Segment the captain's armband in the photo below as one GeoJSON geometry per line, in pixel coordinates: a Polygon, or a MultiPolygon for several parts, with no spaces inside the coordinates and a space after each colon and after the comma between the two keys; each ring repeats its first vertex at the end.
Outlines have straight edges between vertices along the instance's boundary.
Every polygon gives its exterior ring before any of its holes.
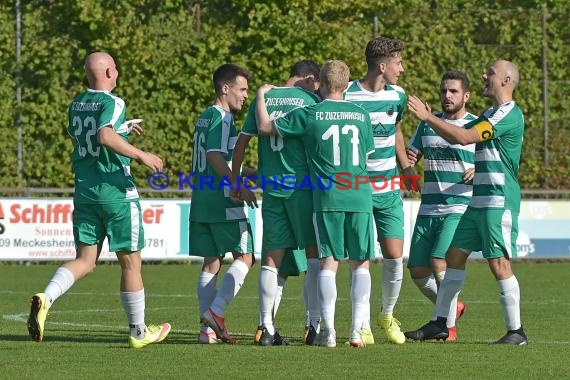
{"type": "Polygon", "coordinates": [[[491,124],[488,120],[484,120],[477,123],[474,127],[478,134],[479,138],[481,142],[493,139],[494,137],[493,127],[491,124]]]}

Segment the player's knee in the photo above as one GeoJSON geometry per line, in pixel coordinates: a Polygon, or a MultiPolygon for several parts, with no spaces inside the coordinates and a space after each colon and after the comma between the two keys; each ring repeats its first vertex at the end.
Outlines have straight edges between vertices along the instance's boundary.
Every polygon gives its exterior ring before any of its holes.
{"type": "Polygon", "coordinates": [[[82,261],[80,266],[75,268],[74,273],[74,274],[77,278],[76,279],[78,280],[83,278],[94,272],[94,271],[96,267],[96,263],[86,261],[82,261]]]}
{"type": "Polygon", "coordinates": [[[247,254],[243,254],[237,257],[236,259],[243,261],[248,267],[249,268],[251,268],[255,262],[253,254],[249,253],[247,254]]]}
{"type": "Polygon", "coordinates": [[[494,259],[487,260],[491,271],[497,280],[501,280],[509,278],[513,275],[512,269],[510,263],[510,261],[504,258],[498,258],[494,259]]]}
{"type": "Polygon", "coordinates": [[[87,268],[86,275],[90,274],[94,272],[97,266],[96,263],[93,263],[89,264],[87,268]]]}
{"type": "Polygon", "coordinates": [[[408,270],[409,268],[410,275],[412,279],[419,279],[427,277],[431,275],[433,270],[429,267],[409,267],[408,270]]]}

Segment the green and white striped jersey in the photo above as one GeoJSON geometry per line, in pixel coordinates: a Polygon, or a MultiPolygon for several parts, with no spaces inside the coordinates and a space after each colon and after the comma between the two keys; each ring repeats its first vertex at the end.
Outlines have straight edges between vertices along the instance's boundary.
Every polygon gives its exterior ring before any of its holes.
{"type": "Polygon", "coordinates": [[[243,202],[236,202],[230,199],[231,184],[229,178],[220,176],[216,172],[207,161],[207,152],[219,152],[224,156],[229,168],[231,168],[231,161],[235,145],[237,141],[237,133],[232,113],[218,106],[214,105],[209,107],[200,115],[195,126],[193,151],[192,170],[194,174],[193,181],[194,187],[190,212],[190,220],[205,223],[214,223],[246,219],[243,202]]]}
{"type": "MultiPolygon", "coordinates": [[[[421,152],[424,158],[424,183],[418,215],[439,216],[450,214],[462,214],[467,208],[472,196],[473,188],[472,184],[465,184],[463,180],[463,173],[468,169],[475,168],[475,143],[464,146],[457,144],[451,144],[437,134],[426,122],[422,120],[407,146],[412,149],[421,152]]],[[[456,120],[445,119],[443,111],[434,114],[448,123],[462,127],[477,117],[470,113],[466,113],[463,118],[456,120]]]]}
{"type": "MultiPolygon", "coordinates": [[[[290,197],[295,192],[281,185],[286,182],[295,188],[299,187],[304,178],[309,176],[309,171],[305,149],[302,139],[298,137],[290,137],[284,138],[279,135],[272,136],[259,136],[258,150],[259,168],[259,174],[268,182],[264,187],[264,192],[276,197],[290,197]],[[284,181],[285,177],[292,179],[284,181]]],[[[299,87],[274,87],[265,96],[266,107],[271,119],[275,119],[296,108],[315,104],[319,101],[319,97],[299,87]]],[[[257,107],[255,98],[249,108],[241,133],[252,136],[258,136],[255,112],[257,107]]]]}
{"type": "Polygon", "coordinates": [[[525,125],[523,112],[513,100],[495,108],[489,108],[476,120],[467,124],[465,128],[476,128],[482,142],[477,143],[475,152],[476,158],[475,163],[476,173],[474,179],[473,197],[469,206],[476,208],[503,208],[517,212],[520,210],[520,189],[518,181],[518,173],[525,125]]]}
{"type": "Polygon", "coordinates": [[[110,125],[124,140],[128,142],[128,131],[125,123],[126,115],[126,107],[124,101],[110,92],[89,89],[74,98],[68,112],[69,120],[67,131],[74,140],[74,149],[72,157],[73,169],[75,176],[75,185],[74,202],[85,204],[98,204],[121,203],[138,200],[139,196],[130,172],[130,158],[121,155],[99,144],[98,137],[99,130],[110,125]]]}
{"type": "Polygon", "coordinates": [[[386,85],[382,91],[371,92],[362,88],[360,82],[356,80],[349,83],[345,93],[345,99],[359,105],[369,113],[372,125],[375,151],[367,158],[367,169],[371,182],[376,182],[377,186],[372,186],[373,197],[392,192],[401,190],[397,187],[385,186],[386,182],[399,175],[396,158],[396,150],[395,139],[397,122],[402,121],[407,100],[407,96],[401,87],[394,85],[386,85]],[[381,180],[375,180],[376,175],[381,180]]]}

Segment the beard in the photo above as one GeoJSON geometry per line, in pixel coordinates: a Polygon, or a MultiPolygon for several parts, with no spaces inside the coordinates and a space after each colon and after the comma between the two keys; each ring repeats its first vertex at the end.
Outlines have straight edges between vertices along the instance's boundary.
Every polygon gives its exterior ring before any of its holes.
{"type": "Polygon", "coordinates": [[[446,104],[442,103],[442,107],[443,111],[447,114],[453,114],[457,112],[463,108],[464,104],[462,101],[461,103],[451,104],[446,104]]]}

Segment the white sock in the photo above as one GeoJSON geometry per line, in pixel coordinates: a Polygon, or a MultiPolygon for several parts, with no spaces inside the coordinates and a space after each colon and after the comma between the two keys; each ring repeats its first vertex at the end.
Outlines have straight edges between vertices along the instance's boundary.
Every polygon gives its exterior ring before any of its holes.
{"type": "Polygon", "coordinates": [[[451,318],[456,314],[456,310],[452,308],[454,304],[456,308],[456,303],[458,295],[464,285],[466,274],[464,270],[448,268],[439,289],[436,304],[436,316],[439,317],[451,318]]]}
{"type": "MultiPolygon", "coordinates": [[[[320,307],[323,326],[325,328],[334,328],[335,308],[337,295],[336,280],[336,273],[330,270],[320,270],[318,280],[318,288],[320,307]]],[[[311,320],[313,317],[311,314],[311,320]]]]}
{"type": "Polygon", "coordinates": [[[305,316],[305,325],[307,328],[310,324],[310,315],[308,307],[308,296],[306,283],[306,279],[305,277],[304,285],[302,291],[302,295],[304,304],[305,316]]]}
{"type": "Polygon", "coordinates": [[[282,300],[284,285],[287,279],[283,277],[279,276],[278,275],[277,282],[277,291],[274,303],[273,312],[273,319],[275,319],[281,300],[282,300]]]}
{"type": "MultiPolygon", "coordinates": [[[[429,275],[431,276],[420,278],[412,278],[416,286],[426,298],[427,298],[435,305],[437,297],[438,285],[436,279],[433,275],[429,275]]],[[[434,308],[432,320],[436,320],[435,309],[434,308]]]]}
{"type": "Polygon", "coordinates": [[[362,329],[364,322],[369,316],[371,284],[371,278],[369,270],[365,268],[359,268],[351,272],[352,280],[351,292],[352,306],[352,331],[355,330],[359,331],[362,329]]]}
{"type": "Polygon", "coordinates": [[[59,267],[56,271],[51,279],[48,283],[44,291],[46,295],[46,300],[48,304],[48,308],[52,306],[56,299],[58,298],[70,289],[73,285],[75,281],[75,277],[71,271],[64,267],[59,267]]]}
{"type": "Polygon", "coordinates": [[[460,292],[457,293],[457,294],[452,300],[450,307],[449,314],[447,318],[446,324],[447,328],[454,327],[456,323],[457,311],[457,303],[460,292]]]}
{"type": "MultiPolygon", "coordinates": [[[[360,328],[362,329],[366,329],[371,330],[370,321],[370,290],[368,293],[368,307],[367,307],[362,311],[365,313],[362,318],[362,324],[360,328]]],[[[352,294],[353,274],[353,270],[351,266],[350,269],[350,275],[348,276],[349,280],[349,289],[351,290],[351,294],[352,294]]]]}
{"type": "Polygon", "coordinates": [[[520,306],[520,287],[517,279],[514,275],[507,279],[498,281],[498,284],[500,292],[500,302],[503,308],[504,318],[508,330],[516,330],[521,327],[520,306]]]}
{"type": "Polygon", "coordinates": [[[202,316],[208,309],[211,305],[217,294],[217,275],[207,272],[202,271],[199,275],[198,283],[197,288],[197,292],[199,303],[200,316],[202,316]]]}
{"type": "Polygon", "coordinates": [[[138,339],[143,339],[146,333],[145,316],[145,293],[143,288],[139,291],[133,292],[121,292],[120,295],[122,304],[127,316],[129,324],[131,337],[132,336],[138,339]]]}
{"type": "Polygon", "coordinates": [[[308,258],[308,268],[305,277],[304,285],[307,293],[307,307],[310,317],[310,324],[319,332],[319,325],[321,318],[320,303],[319,299],[318,282],[320,267],[320,260],[315,258],[308,258]]]}
{"type": "Polygon", "coordinates": [[[258,286],[261,322],[261,325],[266,327],[270,334],[274,334],[273,319],[273,310],[277,291],[278,281],[277,269],[269,266],[262,266],[259,277],[259,282],[258,286]]]}
{"type": "Polygon", "coordinates": [[[397,302],[402,284],[403,274],[403,259],[402,257],[395,259],[382,259],[382,315],[392,315],[396,302],[397,302]]]}
{"type": "Polygon", "coordinates": [[[442,282],[445,276],[446,271],[435,272],[435,278],[438,288],[442,282]]]}
{"type": "Polygon", "coordinates": [[[414,278],[413,280],[415,284],[422,294],[427,298],[434,304],[436,303],[438,289],[436,280],[434,276],[430,274],[430,276],[422,278],[414,278]]]}
{"type": "Polygon", "coordinates": [[[245,278],[247,275],[249,268],[245,262],[235,259],[223,277],[221,286],[211,306],[212,311],[218,315],[223,316],[226,308],[231,301],[237,294],[243,285],[245,278]]]}
{"type": "MultiPolygon", "coordinates": [[[[457,307],[458,296],[453,298],[452,303],[450,307],[450,313],[447,319],[447,323],[446,324],[448,328],[455,326],[457,314],[456,315],[457,307]]],[[[435,280],[437,284],[438,290],[445,276],[446,271],[435,272],[435,280]]],[[[434,307],[434,314],[432,320],[436,320],[437,318],[436,311],[434,307]]]]}

